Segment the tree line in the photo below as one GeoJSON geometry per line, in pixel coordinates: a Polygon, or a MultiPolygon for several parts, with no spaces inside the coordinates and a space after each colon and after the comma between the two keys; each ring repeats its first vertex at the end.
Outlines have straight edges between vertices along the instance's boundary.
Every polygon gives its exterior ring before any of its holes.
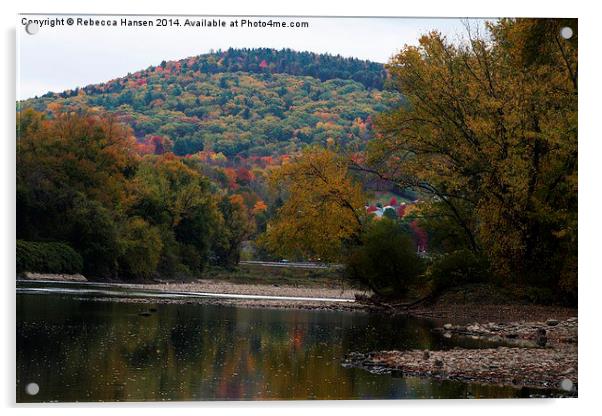
{"type": "Polygon", "coordinates": [[[135,141],[130,128],[113,120],[94,115],[57,111],[51,119],[30,109],[18,114],[17,173],[17,262],[19,271],[30,271],[63,272],[82,272],[93,278],[147,279],[152,277],[183,278],[199,275],[209,263],[229,267],[237,263],[241,243],[253,230],[254,225],[249,212],[240,199],[215,185],[202,173],[198,160],[179,158],[171,153],[141,156],[136,152],[135,141]],[[73,263],[61,262],[70,249],[74,250],[73,263]]]}

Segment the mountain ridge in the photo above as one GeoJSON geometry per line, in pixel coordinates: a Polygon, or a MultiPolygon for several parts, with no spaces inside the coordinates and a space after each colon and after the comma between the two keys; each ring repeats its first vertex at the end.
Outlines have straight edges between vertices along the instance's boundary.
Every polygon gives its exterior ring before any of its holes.
{"type": "Polygon", "coordinates": [[[52,107],[58,105],[69,111],[101,111],[116,115],[118,120],[131,126],[139,142],[162,141],[162,150],[181,155],[193,154],[208,148],[229,158],[239,155],[269,156],[292,153],[308,144],[335,144],[346,147],[362,148],[370,136],[372,114],[391,108],[399,102],[399,94],[382,89],[386,76],[383,65],[363,60],[310,52],[297,52],[290,49],[230,49],[162,63],[109,81],[26,100],[20,102],[22,108],[31,108],[51,114],[52,107]]]}

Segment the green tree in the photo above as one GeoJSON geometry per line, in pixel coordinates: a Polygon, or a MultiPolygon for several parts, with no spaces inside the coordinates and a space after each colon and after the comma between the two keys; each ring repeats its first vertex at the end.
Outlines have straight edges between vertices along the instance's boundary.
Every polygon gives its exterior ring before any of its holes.
{"type": "Polygon", "coordinates": [[[371,288],[377,295],[387,297],[396,297],[403,296],[419,275],[424,269],[423,262],[418,256],[408,230],[401,224],[385,217],[380,220],[371,222],[361,238],[361,243],[351,249],[346,259],[345,273],[348,278],[365,284],[371,288]]]}
{"type": "Polygon", "coordinates": [[[120,233],[121,253],[119,260],[120,270],[119,276],[140,279],[150,278],[157,270],[158,263],[163,246],[159,230],[142,219],[137,216],[128,220],[120,233]]]}
{"type": "Polygon", "coordinates": [[[215,237],[213,249],[216,264],[224,267],[231,268],[237,265],[240,260],[240,254],[242,243],[249,238],[255,229],[255,225],[252,221],[240,195],[233,195],[231,196],[224,196],[218,204],[218,208],[222,215],[223,221],[218,233],[215,237]]]}

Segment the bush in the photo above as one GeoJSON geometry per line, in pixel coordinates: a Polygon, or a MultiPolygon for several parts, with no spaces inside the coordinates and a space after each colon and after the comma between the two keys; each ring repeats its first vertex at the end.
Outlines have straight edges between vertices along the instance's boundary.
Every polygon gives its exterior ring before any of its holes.
{"type": "Polygon", "coordinates": [[[383,218],[382,220],[371,223],[361,239],[361,244],[352,249],[347,259],[345,274],[351,279],[367,285],[378,295],[386,297],[396,297],[404,295],[419,274],[423,272],[424,266],[422,260],[418,257],[411,238],[407,231],[399,223],[383,218]]]}
{"type": "Polygon", "coordinates": [[[484,259],[476,255],[472,251],[466,250],[458,250],[453,252],[443,255],[435,259],[429,268],[427,275],[432,281],[434,292],[439,293],[444,290],[449,288],[461,286],[466,284],[482,282],[487,280],[489,275],[489,269],[488,262],[484,259]]]}
{"type": "Polygon", "coordinates": [[[65,243],[53,242],[33,242],[21,240],[17,240],[16,249],[16,260],[17,272],[27,272],[50,273],[61,274],[59,273],[72,274],[81,273],[83,269],[83,259],[75,250],[65,243]]]}

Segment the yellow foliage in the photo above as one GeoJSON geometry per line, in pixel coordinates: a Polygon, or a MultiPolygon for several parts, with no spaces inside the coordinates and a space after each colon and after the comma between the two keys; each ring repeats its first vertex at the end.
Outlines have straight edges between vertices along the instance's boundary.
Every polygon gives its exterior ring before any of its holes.
{"type": "Polygon", "coordinates": [[[341,256],[344,242],[357,239],[361,230],[365,213],[364,206],[366,198],[360,185],[349,174],[346,161],[331,151],[314,147],[306,150],[299,156],[272,172],[270,179],[272,187],[279,190],[286,196],[286,200],[274,219],[268,225],[266,232],[259,241],[271,251],[280,255],[307,258],[320,258],[324,260],[338,260],[341,256]]]}
{"type": "Polygon", "coordinates": [[[376,121],[376,139],[370,146],[369,163],[401,187],[411,187],[431,196],[443,206],[466,235],[473,248],[488,253],[496,270],[503,276],[532,275],[544,279],[573,261],[568,259],[576,253],[577,187],[577,20],[533,19],[504,19],[488,25],[490,37],[479,37],[469,31],[467,41],[461,44],[451,43],[439,33],[433,32],[422,37],[418,46],[407,46],[387,65],[392,81],[408,101],[408,105],[379,117],[376,121]],[[560,28],[565,25],[573,26],[576,35],[568,41],[560,37],[560,28]]]}

